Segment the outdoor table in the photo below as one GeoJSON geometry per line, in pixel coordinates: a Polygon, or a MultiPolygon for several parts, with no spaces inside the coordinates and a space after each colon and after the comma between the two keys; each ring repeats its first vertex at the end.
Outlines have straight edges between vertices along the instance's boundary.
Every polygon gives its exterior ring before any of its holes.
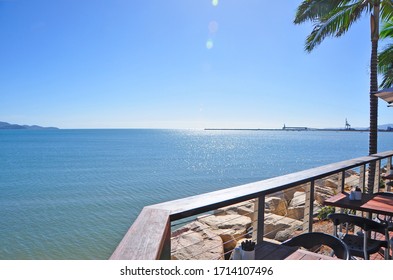
{"type": "Polygon", "coordinates": [[[393,216],[393,197],[386,196],[379,194],[362,194],[362,200],[349,200],[349,194],[345,193],[340,193],[324,201],[324,205],[338,207],[342,208],[349,209],[371,213],[380,214],[389,216],[393,216]]]}
{"type": "Polygon", "coordinates": [[[273,243],[265,241],[261,243],[256,245],[255,250],[255,259],[258,260],[339,260],[333,257],[312,252],[294,247],[287,246],[273,243]]]}

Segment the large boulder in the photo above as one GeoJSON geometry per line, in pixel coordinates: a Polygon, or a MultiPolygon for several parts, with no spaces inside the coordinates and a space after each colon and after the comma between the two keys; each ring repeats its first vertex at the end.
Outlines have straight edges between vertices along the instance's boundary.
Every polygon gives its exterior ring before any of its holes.
{"type": "Polygon", "coordinates": [[[264,236],[268,237],[266,238],[274,239],[279,231],[282,231],[288,229],[292,231],[298,230],[298,229],[302,228],[303,223],[302,222],[295,219],[290,218],[273,214],[267,214],[265,217],[264,232],[264,236]]]}
{"type": "Polygon", "coordinates": [[[231,205],[226,207],[220,208],[214,211],[214,215],[218,216],[232,214],[236,214],[249,217],[251,219],[252,219],[254,214],[254,211],[255,199],[243,202],[231,205]]]}
{"type": "Polygon", "coordinates": [[[289,206],[290,207],[296,207],[303,206],[305,205],[306,197],[306,193],[304,192],[295,192],[295,193],[292,200],[290,201],[289,206]]]}
{"type": "Polygon", "coordinates": [[[287,215],[287,201],[278,197],[269,197],[265,199],[265,209],[266,213],[271,213],[283,216],[287,215]]]}
{"type": "Polygon", "coordinates": [[[307,189],[308,185],[307,184],[303,184],[303,185],[298,186],[274,193],[266,196],[266,199],[270,197],[276,197],[280,198],[284,200],[288,203],[292,200],[296,192],[303,192],[307,189]]]}
{"type": "Polygon", "coordinates": [[[333,188],[324,186],[316,185],[315,188],[315,199],[320,205],[324,204],[324,201],[329,198],[337,194],[337,190],[336,186],[334,187],[333,188]]]}
{"type": "Polygon", "coordinates": [[[222,215],[214,216],[216,215],[202,216],[197,218],[198,221],[208,226],[211,231],[222,239],[224,250],[227,258],[229,257],[230,253],[236,246],[238,240],[246,237],[252,223],[252,219],[249,217],[236,214],[228,214],[226,215],[222,215]]]}
{"type": "Polygon", "coordinates": [[[305,209],[304,204],[303,206],[291,207],[288,208],[288,212],[287,217],[298,220],[303,220],[304,216],[305,209]]]}
{"type": "Polygon", "coordinates": [[[346,190],[350,190],[354,187],[359,185],[359,181],[360,177],[359,174],[352,174],[354,175],[350,175],[347,179],[346,177],[345,184],[345,188],[346,190]]]}
{"type": "Polygon", "coordinates": [[[293,237],[295,231],[291,228],[286,229],[281,231],[278,231],[274,239],[281,242],[285,241],[293,237]]]}
{"type": "Polygon", "coordinates": [[[324,186],[328,188],[334,189],[338,189],[338,180],[332,179],[327,179],[323,182],[325,183],[324,186]]]}
{"type": "Polygon", "coordinates": [[[302,220],[304,217],[304,213],[306,197],[306,193],[304,192],[295,192],[295,193],[292,200],[291,201],[287,210],[287,217],[298,220],[302,220]]]}
{"type": "Polygon", "coordinates": [[[225,258],[227,259],[229,258],[231,253],[233,250],[237,245],[237,241],[238,241],[234,236],[230,234],[226,234],[225,232],[221,232],[220,236],[222,240],[225,254],[225,258]]]}
{"type": "MultiPolygon", "coordinates": [[[[292,200],[289,205],[287,211],[287,217],[298,220],[303,220],[306,206],[306,193],[304,192],[296,192],[293,199],[292,200]]],[[[314,210],[314,214],[320,208],[320,204],[317,199],[316,199],[313,204],[314,210]]],[[[315,196],[318,196],[317,192],[316,194],[315,192],[315,196]]]]}
{"type": "Polygon", "coordinates": [[[196,221],[194,221],[177,230],[172,233],[171,247],[172,255],[172,259],[187,260],[220,260],[224,259],[224,251],[222,239],[212,231],[210,230],[208,226],[196,221]]]}
{"type": "Polygon", "coordinates": [[[197,218],[197,222],[198,221],[209,226],[210,230],[217,232],[218,235],[225,231],[225,234],[231,234],[235,239],[244,237],[243,236],[247,233],[247,229],[251,226],[252,221],[249,217],[236,214],[230,214],[226,215],[220,215],[218,216],[214,215],[202,216],[197,218]]]}

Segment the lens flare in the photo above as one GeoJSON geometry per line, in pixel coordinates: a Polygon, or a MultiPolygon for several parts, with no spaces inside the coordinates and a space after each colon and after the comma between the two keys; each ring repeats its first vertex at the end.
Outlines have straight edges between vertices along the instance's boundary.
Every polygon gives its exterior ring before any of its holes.
{"type": "Polygon", "coordinates": [[[218,30],[218,23],[215,21],[211,21],[208,26],[209,32],[212,34],[216,33],[218,30]]]}
{"type": "Polygon", "coordinates": [[[206,48],[208,49],[212,49],[214,44],[213,43],[213,42],[210,38],[206,43],[206,48]]]}
{"type": "Polygon", "coordinates": [[[214,6],[218,6],[219,0],[212,0],[212,5],[214,6]]]}

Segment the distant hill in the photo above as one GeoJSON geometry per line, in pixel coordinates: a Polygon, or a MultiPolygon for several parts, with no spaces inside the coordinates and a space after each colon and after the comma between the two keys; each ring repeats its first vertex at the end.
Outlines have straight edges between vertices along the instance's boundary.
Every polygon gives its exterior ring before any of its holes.
{"type": "Polygon", "coordinates": [[[59,129],[55,127],[43,127],[36,125],[24,125],[12,124],[5,122],[1,122],[0,120],[0,129],[25,129],[34,130],[51,129],[59,129]]]}
{"type": "MultiPolygon", "coordinates": [[[[383,125],[378,125],[378,130],[383,131],[387,130],[391,131],[393,128],[393,124],[381,124],[383,125]]],[[[361,128],[359,127],[353,128],[356,130],[369,130],[369,127],[365,127],[361,128]]]]}
{"type": "Polygon", "coordinates": [[[378,128],[380,130],[392,130],[393,128],[393,124],[385,124],[383,125],[379,125],[378,128]]]}

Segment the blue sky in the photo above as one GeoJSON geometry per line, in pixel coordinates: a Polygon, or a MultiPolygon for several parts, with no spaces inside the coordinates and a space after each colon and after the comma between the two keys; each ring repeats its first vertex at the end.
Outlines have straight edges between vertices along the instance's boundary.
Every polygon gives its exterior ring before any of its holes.
{"type": "MultiPolygon", "coordinates": [[[[227,0],[47,0],[0,0],[0,120],[20,124],[34,124],[64,128],[204,128],[208,127],[239,128],[281,128],[284,123],[288,126],[329,127],[343,127],[346,117],[353,127],[367,127],[369,122],[369,64],[370,50],[369,19],[365,18],[352,27],[344,37],[327,39],[309,55],[304,50],[304,40],[311,30],[311,24],[293,25],[296,8],[301,1],[227,0]]],[[[393,123],[393,111],[381,100],[379,106],[379,124],[393,123]]]]}

